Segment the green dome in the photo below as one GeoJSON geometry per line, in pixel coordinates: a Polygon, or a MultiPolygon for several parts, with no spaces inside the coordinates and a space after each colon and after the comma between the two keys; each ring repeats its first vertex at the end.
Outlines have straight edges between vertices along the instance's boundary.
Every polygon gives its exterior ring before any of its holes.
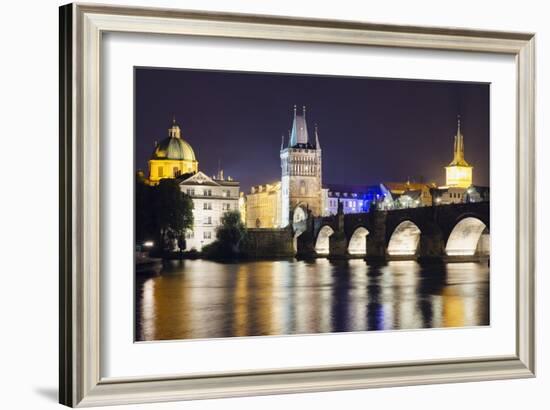
{"type": "Polygon", "coordinates": [[[156,160],[181,160],[196,161],[196,157],[192,148],[187,142],[180,138],[176,137],[168,137],[160,142],[156,147],[152,155],[151,159],[156,160]]]}

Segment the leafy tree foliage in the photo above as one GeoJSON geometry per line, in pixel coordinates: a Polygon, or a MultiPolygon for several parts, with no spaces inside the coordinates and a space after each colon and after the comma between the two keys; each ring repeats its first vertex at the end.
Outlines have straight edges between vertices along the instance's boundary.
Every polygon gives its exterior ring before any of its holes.
{"type": "Polygon", "coordinates": [[[204,247],[203,248],[203,254],[208,257],[217,258],[229,258],[237,256],[240,254],[241,247],[246,239],[247,232],[246,228],[241,219],[240,213],[237,211],[227,211],[222,217],[219,225],[216,231],[216,241],[204,247]]]}
{"type": "Polygon", "coordinates": [[[152,186],[147,185],[143,180],[138,179],[136,183],[136,196],[135,200],[136,214],[136,240],[138,244],[146,240],[154,240],[156,246],[159,250],[163,250],[168,239],[178,239],[184,236],[187,229],[191,229],[193,225],[193,203],[191,198],[187,195],[181,192],[177,180],[171,179],[161,179],[158,185],[152,186]]]}

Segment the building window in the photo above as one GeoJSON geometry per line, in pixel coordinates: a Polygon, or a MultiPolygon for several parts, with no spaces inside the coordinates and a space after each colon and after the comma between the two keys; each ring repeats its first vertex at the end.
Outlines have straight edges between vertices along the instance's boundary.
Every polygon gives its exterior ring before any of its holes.
{"type": "Polygon", "coordinates": [[[212,190],[210,189],[206,189],[203,191],[203,195],[206,196],[212,196],[212,190]]]}
{"type": "Polygon", "coordinates": [[[223,192],[223,196],[226,197],[230,197],[230,190],[224,190],[223,192]]]}
{"type": "Polygon", "coordinates": [[[163,166],[159,166],[158,169],[158,174],[159,178],[163,177],[164,175],[164,173],[163,166]]]}
{"type": "Polygon", "coordinates": [[[300,195],[306,195],[307,192],[306,185],[305,181],[300,181],[300,185],[299,192],[300,190],[300,195]]]}
{"type": "Polygon", "coordinates": [[[212,210],[212,203],[208,202],[204,202],[203,205],[203,209],[206,210],[212,210]]]}
{"type": "Polygon", "coordinates": [[[194,238],[194,232],[192,231],[187,231],[185,235],[186,239],[190,239],[194,238]]]}
{"type": "Polygon", "coordinates": [[[206,239],[211,239],[212,235],[212,232],[208,231],[204,231],[206,232],[203,232],[203,238],[206,239]]]}
{"type": "Polygon", "coordinates": [[[229,211],[231,208],[231,204],[229,203],[223,203],[222,206],[222,210],[225,211],[229,211]]]}
{"type": "Polygon", "coordinates": [[[211,225],[212,223],[212,217],[210,216],[208,216],[204,218],[204,224],[207,225],[211,225]]]}
{"type": "Polygon", "coordinates": [[[173,169],[173,173],[174,177],[177,177],[181,175],[181,172],[178,167],[174,167],[173,169]]]}
{"type": "Polygon", "coordinates": [[[196,195],[195,194],[195,190],[193,189],[189,189],[189,188],[187,190],[186,189],[187,195],[192,196],[196,195]]]}

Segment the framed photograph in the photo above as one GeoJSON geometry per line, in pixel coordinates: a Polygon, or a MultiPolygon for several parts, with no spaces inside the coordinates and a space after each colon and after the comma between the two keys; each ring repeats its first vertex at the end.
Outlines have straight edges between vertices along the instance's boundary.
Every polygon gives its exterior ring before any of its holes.
{"type": "Polygon", "coordinates": [[[60,371],[60,403],[73,407],[529,377],[534,377],[534,160],[534,34],[529,34],[201,12],[72,4],[60,8],[60,371]]]}

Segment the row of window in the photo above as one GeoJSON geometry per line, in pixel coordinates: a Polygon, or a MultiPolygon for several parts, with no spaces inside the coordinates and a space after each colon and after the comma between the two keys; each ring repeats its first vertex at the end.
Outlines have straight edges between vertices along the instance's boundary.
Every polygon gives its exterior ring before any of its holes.
{"type": "MultiPolygon", "coordinates": [[[[202,196],[212,197],[212,189],[203,189],[202,194],[202,196]]],[[[196,192],[194,188],[187,188],[186,191],[187,195],[191,196],[195,196],[196,192]]],[[[231,191],[229,190],[223,190],[222,192],[222,196],[225,197],[231,197],[231,191]]]]}
{"type": "MultiPolygon", "coordinates": [[[[212,239],[212,232],[210,231],[204,231],[203,234],[203,239],[212,239]]],[[[188,231],[185,236],[187,240],[188,239],[193,239],[194,237],[194,232],[192,231],[188,231]]]]}
{"type": "MultiPolygon", "coordinates": [[[[357,201],[351,200],[347,200],[349,201],[342,201],[344,205],[344,207],[352,208],[361,207],[363,206],[363,201],[361,200],[357,201]]],[[[338,204],[338,200],[333,199],[329,199],[329,207],[333,208],[337,208],[338,204]]]]}
{"type": "MultiPolygon", "coordinates": [[[[222,203],[222,211],[227,211],[231,210],[231,203],[222,203]]],[[[203,205],[203,210],[212,210],[212,203],[210,202],[204,202],[203,205]]]]}
{"type": "MultiPolygon", "coordinates": [[[[338,192],[335,192],[329,191],[329,195],[332,196],[341,197],[339,196],[348,197],[348,195],[348,193],[346,192],[342,193],[338,192]]],[[[358,196],[358,194],[356,193],[351,193],[349,196],[354,197],[352,198],[357,198],[358,196]]]]}

